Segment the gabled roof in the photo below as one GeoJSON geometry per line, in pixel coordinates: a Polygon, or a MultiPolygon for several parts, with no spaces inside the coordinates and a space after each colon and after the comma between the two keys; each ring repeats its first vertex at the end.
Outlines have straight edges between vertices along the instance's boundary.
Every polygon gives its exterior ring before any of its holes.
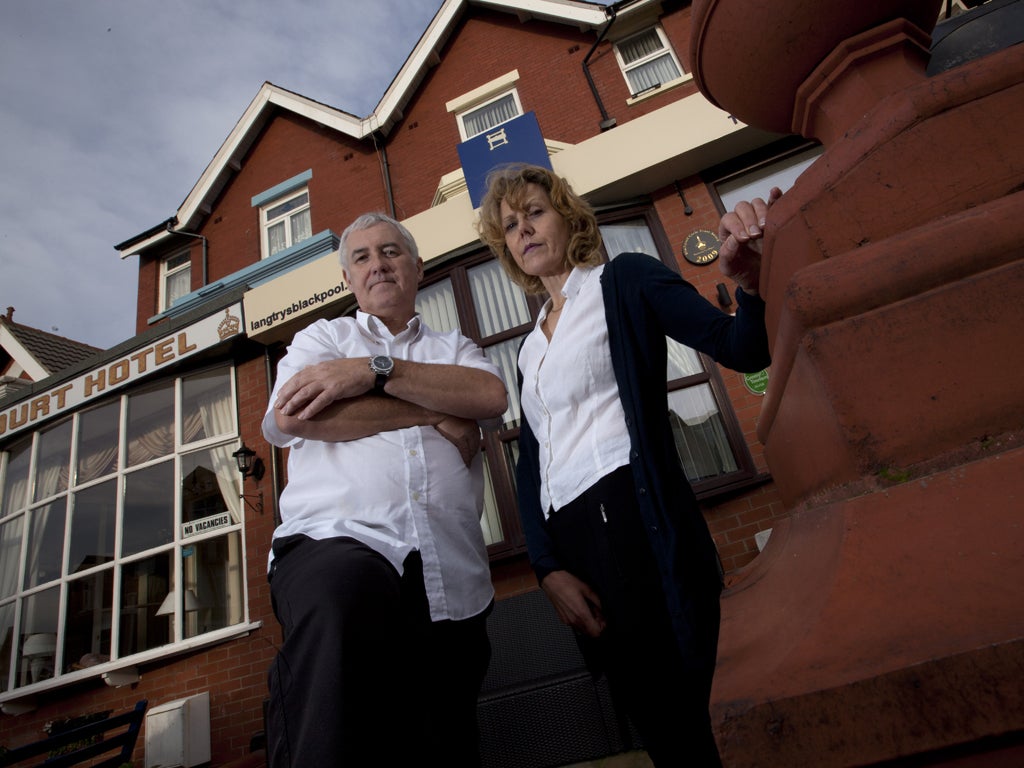
{"type": "Polygon", "coordinates": [[[11,318],[12,313],[9,309],[8,316],[0,316],[0,351],[10,357],[25,373],[33,381],[38,381],[75,364],[100,352],[99,348],[14,322],[11,318]]]}
{"type": "Polygon", "coordinates": [[[364,140],[377,133],[385,135],[402,119],[403,111],[430,69],[440,63],[440,53],[468,6],[477,6],[516,15],[521,22],[538,19],[569,25],[581,29],[598,29],[620,8],[627,6],[646,6],[659,0],[622,0],[611,4],[574,0],[445,0],[372,113],[362,118],[265,82],[174,216],[114,247],[124,259],[167,238],[175,227],[192,231],[209,212],[212,202],[239,169],[241,159],[256,139],[276,108],[289,110],[359,140],[364,140]]]}

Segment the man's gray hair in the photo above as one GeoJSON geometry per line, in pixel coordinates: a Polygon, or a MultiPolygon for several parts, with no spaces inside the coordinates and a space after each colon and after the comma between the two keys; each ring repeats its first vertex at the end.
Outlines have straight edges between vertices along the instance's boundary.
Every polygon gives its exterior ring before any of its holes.
{"type": "Polygon", "coordinates": [[[384,222],[394,227],[404,241],[407,249],[414,261],[419,258],[418,249],[414,238],[407,228],[395,219],[381,212],[372,212],[363,214],[357,218],[345,229],[340,238],[339,247],[339,254],[341,266],[347,269],[347,262],[350,255],[348,249],[348,240],[351,233],[368,229],[384,222]]]}

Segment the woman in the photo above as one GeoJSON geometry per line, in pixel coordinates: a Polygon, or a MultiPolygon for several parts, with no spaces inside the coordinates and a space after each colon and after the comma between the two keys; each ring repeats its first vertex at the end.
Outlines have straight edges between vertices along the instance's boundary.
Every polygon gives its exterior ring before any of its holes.
{"type": "Polygon", "coordinates": [[[736,370],[759,371],[769,364],[763,302],[757,295],[760,255],[756,247],[767,208],[781,193],[774,188],[768,200],[742,204],[722,219],[720,259],[723,271],[739,283],[737,316],[725,315],[658,260],[644,254],[621,254],[605,265],[597,221],[590,207],[556,174],[537,166],[510,166],[492,172],[480,210],[479,233],[511,278],[528,292],[549,294],[533,331],[525,338],[519,357],[522,415],[516,488],[531,563],[541,585],[563,621],[575,629],[589,666],[605,672],[614,697],[630,716],[656,766],[720,765],[708,710],[717,647],[721,574],[716,549],[679,461],[666,414],[666,334],[736,370]]]}

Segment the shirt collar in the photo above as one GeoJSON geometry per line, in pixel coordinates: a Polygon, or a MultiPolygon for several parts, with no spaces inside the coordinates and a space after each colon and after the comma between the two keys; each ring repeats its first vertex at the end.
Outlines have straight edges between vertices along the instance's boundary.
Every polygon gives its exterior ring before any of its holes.
{"type": "Polygon", "coordinates": [[[414,339],[419,336],[423,327],[421,317],[418,313],[411,318],[404,329],[398,334],[393,336],[385,324],[376,317],[357,309],[356,318],[357,322],[362,329],[372,337],[390,340],[408,334],[414,339]]]}
{"type": "Polygon", "coordinates": [[[578,295],[583,286],[588,279],[596,275],[600,274],[603,264],[598,266],[581,265],[575,266],[566,280],[561,290],[562,296],[567,300],[574,298],[578,295]]]}

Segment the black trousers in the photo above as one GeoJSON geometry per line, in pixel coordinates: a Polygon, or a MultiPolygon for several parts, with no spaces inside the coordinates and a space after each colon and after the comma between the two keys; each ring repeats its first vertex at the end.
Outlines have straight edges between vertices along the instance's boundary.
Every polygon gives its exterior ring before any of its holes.
{"type": "Polygon", "coordinates": [[[631,471],[628,466],[611,472],[571,503],[550,515],[547,526],[560,558],[570,572],[587,583],[600,597],[607,625],[604,633],[596,639],[578,635],[579,644],[592,669],[604,669],[615,703],[627,713],[635,725],[654,764],[664,768],[721,766],[709,715],[709,704],[717,647],[720,612],[718,591],[710,589],[691,597],[686,609],[690,632],[681,643],[674,630],[666,605],[661,578],[639,513],[631,471]]]}
{"type": "Polygon", "coordinates": [[[408,556],[402,577],[384,557],[352,538],[316,540],[296,535],[275,543],[275,558],[270,576],[272,605],[283,631],[283,641],[267,675],[270,698],[267,716],[268,762],[271,768],[303,768],[339,766],[479,765],[476,701],[491,655],[484,613],[466,620],[431,622],[418,552],[408,556]]]}

